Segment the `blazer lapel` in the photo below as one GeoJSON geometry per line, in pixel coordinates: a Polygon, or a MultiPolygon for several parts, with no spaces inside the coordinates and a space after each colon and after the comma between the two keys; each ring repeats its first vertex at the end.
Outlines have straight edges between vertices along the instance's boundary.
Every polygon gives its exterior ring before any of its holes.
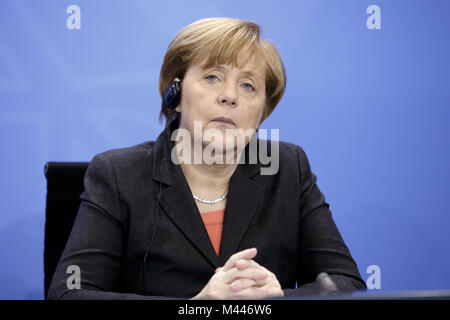
{"type": "Polygon", "coordinates": [[[220,262],[218,257],[215,252],[197,207],[193,199],[189,195],[191,194],[189,189],[179,185],[172,185],[164,190],[161,194],[160,201],[161,206],[173,222],[185,236],[202,254],[215,268],[220,267],[220,262]]]}
{"type": "MultiPolygon", "coordinates": [[[[252,177],[260,172],[260,164],[249,164],[246,161],[246,164],[239,164],[230,181],[225,212],[220,251],[219,255],[222,265],[228,260],[231,255],[237,252],[238,247],[254,217],[262,210],[261,206],[264,198],[265,188],[260,184],[251,179],[252,177]]],[[[248,154],[248,147],[245,152],[248,154]]]]}
{"type": "Polygon", "coordinates": [[[173,128],[167,128],[158,138],[154,147],[153,174],[153,178],[168,186],[162,190],[161,194],[155,192],[155,197],[159,199],[159,204],[173,222],[185,236],[215,268],[221,266],[219,258],[216,254],[205,227],[186,180],[179,165],[175,165],[171,160],[170,154],[172,147],[170,137],[173,128]]]}

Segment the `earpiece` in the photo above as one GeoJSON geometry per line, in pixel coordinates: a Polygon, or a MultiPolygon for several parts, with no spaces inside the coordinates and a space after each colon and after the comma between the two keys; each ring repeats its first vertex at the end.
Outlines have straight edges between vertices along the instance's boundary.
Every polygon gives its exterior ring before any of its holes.
{"type": "Polygon", "coordinates": [[[164,97],[165,104],[169,110],[174,110],[177,106],[179,103],[181,95],[181,91],[180,82],[177,77],[177,79],[171,82],[165,92],[164,97]]]}

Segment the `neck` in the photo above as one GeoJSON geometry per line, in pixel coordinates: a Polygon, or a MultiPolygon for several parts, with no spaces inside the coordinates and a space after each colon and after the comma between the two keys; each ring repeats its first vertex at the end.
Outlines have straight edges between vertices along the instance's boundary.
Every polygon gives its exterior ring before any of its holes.
{"type": "Polygon", "coordinates": [[[184,175],[193,194],[206,199],[215,199],[225,194],[228,190],[228,186],[230,179],[234,172],[237,166],[237,163],[231,164],[187,164],[181,163],[180,165],[184,175]]]}
{"type": "Polygon", "coordinates": [[[178,154],[180,166],[192,193],[201,198],[211,200],[219,198],[228,192],[228,187],[230,179],[237,167],[242,150],[235,149],[233,152],[224,152],[219,156],[206,159],[203,158],[203,152],[206,148],[200,141],[198,149],[193,140],[188,143],[178,142],[178,135],[175,143],[174,141],[175,154],[178,154]],[[195,160],[200,158],[200,161],[195,160]]]}

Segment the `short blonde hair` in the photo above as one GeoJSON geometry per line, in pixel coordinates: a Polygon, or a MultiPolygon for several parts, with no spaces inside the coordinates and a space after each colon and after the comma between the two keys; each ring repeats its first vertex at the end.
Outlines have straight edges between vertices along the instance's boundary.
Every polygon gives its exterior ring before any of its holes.
{"type": "Polygon", "coordinates": [[[164,101],[164,94],[170,82],[177,78],[182,79],[190,65],[203,61],[206,61],[203,67],[207,68],[222,64],[232,64],[239,67],[243,66],[253,57],[265,64],[266,104],[261,123],[269,116],[283,96],[286,85],[286,75],[284,66],[280,56],[273,44],[266,40],[260,38],[261,28],[255,23],[238,19],[228,18],[206,18],[194,22],[183,28],[169,45],[162,64],[159,80],[159,91],[162,98],[162,106],[159,118],[160,123],[164,115],[169,122],[173,115],[169,111],[164,101]],[[238,57],[242,60],[241,52],[250,52],[243,60],[238,61],[238,57]]]}

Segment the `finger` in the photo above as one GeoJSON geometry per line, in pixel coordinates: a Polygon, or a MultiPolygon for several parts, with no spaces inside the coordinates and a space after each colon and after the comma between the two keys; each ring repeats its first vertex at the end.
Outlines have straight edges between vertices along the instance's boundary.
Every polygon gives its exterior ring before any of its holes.
{"type": "Polygon", "coordinates": [[[222,268],[223,267],[219,267],[215,269],[215,273],[219,272],[222,268]]]}
{"type": "Polygon", "coordinates": [[[270,277],[271,278],[272,278],[278,281],[278,280],[275,274],[274,274],[266,268],[255,261],[253,260],[246,260],[245,263],[246,267],[249,268],[253,268],[259,270],[264,273],[267,273],[268,275],[268,281],[270,277]]]}
{"type": "Polygon", "coordinates": [[[257,249],[255,248],[251,248],[249,249],[243,250],[232,255],[228,260],[223,267],[223,271],[227,271],[234,267],[236,262],[239,260],[244,259],[249,260],[253,259],[256,255],[257,253],[257,249]]]}
{"type": "MultiPolygon", "coordinates": [[[[270,271],[261,265],[259,264],[254,260],[241,260],[243,261],[245,261],[246,268],[255,268],[260,270],[264,272],[270,273],[270,271]]],[[[241,263],[240,261],[236,262],[238,263],[241,263]]],[[[244,265],[244,263],[242,262],[242,265],[244,265]]]]}
{"type": "Polygon", "coordinates": [[[238,299],[242,300],[247,299],[261,299],[265,298],[269,296],[269,291],[265,288],[252,286],[245,289],[234,292],[230,292],[228,299],[238,299]]]}
{"type": "Polygon", "coordinates": [[[264,267],[258,264],[256,261],[252,260],[240,259],[242,260],[238,260],[235,264],[235,267],[240,270],[250,267],[260,269],[265,272],[266,272],[270,273],[270,271],[264,267]]]}
{"type": "Polygon", "coordinates": [[[246,289],[253,286],[258,286],[258,284],[255,280],[251,279],[239,278],[234,281],[229,285],[229,289],[231,292],[235,292],[241,290],[246,289]]]}
{"type": "MultiPolygon", "coordinates": [[[[246,260],[245,263],[247,267],[247,268],[251,268],[256,269],[264,273],[267,273],[267,278],[263,281],[256,282],[255,286],[258,286],[267,289],[269,292],[269,296],[273,297],[278,296],[283,296],[284,292],[282,291],[281,286],[275,274],[271,272],[263,266],[259,265],[256,261],[252,260],[246,260]]],[[[238,260],[237,265],[239,262],[238,260]]]]}
{"type": "Polygon", "coordinates": [[[261,271],[261,270],[254,268],[248,268],[241,270],[240,270],[236,268],[232,268],[231,270],[222,273],[222,281],[225,283],[230,284],[234,281],[241,278],[249,279],[253,280],[259,284],[263,284],[264,282],[268,277],[269,273],[261,271]]]}
{"type": "Polygon", "coordinates": [[[238,260],[235,264],[235,266],[238,270],[242,270],[248,267],[251,260],[240,259],[242,260],[238,260]]]}

